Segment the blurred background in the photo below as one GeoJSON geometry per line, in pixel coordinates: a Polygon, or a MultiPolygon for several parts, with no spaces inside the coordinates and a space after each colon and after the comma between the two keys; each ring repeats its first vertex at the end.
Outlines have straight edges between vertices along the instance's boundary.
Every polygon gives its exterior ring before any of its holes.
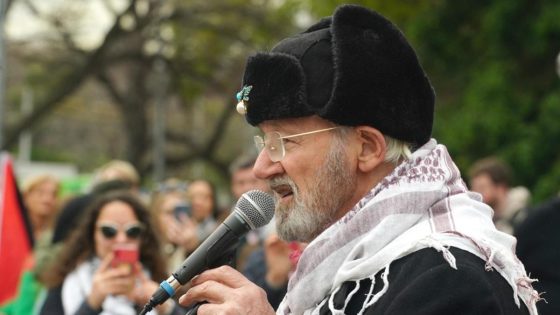
{"type": "MultiPolygon", "coordinates": [[[[239,90],[246,58],[252,52],[269,48],[281,38],[305,28],[318,18],[329,14],[343,1],[323,0],[47,0],[0,0],[2,7],[1,25],[3,29],[0,53],[0,148],[15,156],[17,172],[23,177],[32,172],[51,172],[61,177],[63,195],[82,191],[95,168],[112,159],[128,160],[137,168],[146,187],[170,177],[211,179],[219,189],[227,191],[229,180],[228,166],[239,156],[253,150],[252,135],[257,132],[235,112],[235,93],[239,90]]],[[[514,183],[528,187],[535,203],[558,193],[560,186],[560,83],[556,62],[560,49],[560,0],[464,0],[452,1],[430,0],[404,1],[372,0],[355,2],[379,11],[399,25],[416,50],[437,94],[434,137],[446,145],[464,174],[474,161],[492,154],[506,161],[514,171],[514,183]]]]}

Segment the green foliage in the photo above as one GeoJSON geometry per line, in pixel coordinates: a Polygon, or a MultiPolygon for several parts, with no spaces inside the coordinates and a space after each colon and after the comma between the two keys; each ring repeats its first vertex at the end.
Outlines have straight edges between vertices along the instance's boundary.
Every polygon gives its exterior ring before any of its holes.
{"type": "MultiPolygon", "coordinates": [[[[560,49],[560,2],[555,0],[533,1],[529,0],[459,1],[355,1],[378,11],[392,20],[402,29],[417,51],[423,65],[431,79],[437,94],[434,130],[433,135],[440,142],[446,144],[455,160],[464,173],[475,160],[490,155],[497,155],[510,163],[515,172],[517,184],[525,185],[533,192],[533,201],[538,202],[560,191],[560,125],[557,121],[560,116],[560,80],[554,72],[554,61],[560,49]]],[[[335,6],[344,2],[331,0],[327,1],[310,0],[305,3],[317,15],[330,15],[335,6]]]]}
{"type": "Polygon", "coordinates": [[[551,10],[558,16],[560,7],[551,1],[537,2],[519,1],[464,1],[444,2],[422,13],[408,24],[416,41],[422,43],[419,52],[434,82],[443,82],[450,77],[450,81],[441,87],[453,89],[454,93],[450,95],[443,91],[445,97],[438,99],[434,135],[449,147],[461,169],[466,170],[476,159],[490,155],[498,155],[510,163],[515,171],[518,183],[528,186],[533,192],[535,202],[560,191],[560,184],[557,167],[560,149],[554,142],[558,135],[557,124],[550,119],[560,108],[558,79],[554,73],[554,59],[559,50],[560,26],[556,19],[551,18],[551,10]]]}

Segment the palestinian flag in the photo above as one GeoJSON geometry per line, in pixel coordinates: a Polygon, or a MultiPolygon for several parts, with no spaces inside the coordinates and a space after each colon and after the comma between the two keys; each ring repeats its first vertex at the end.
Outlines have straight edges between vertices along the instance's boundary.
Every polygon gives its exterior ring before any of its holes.
{"type": "Polygon", "coordinates": [[[19,279],[24,268],[24,263],[30,258],[33,246],[32,229],[18,189],[11,159],[9,155],[0,153],[0,274],[2,278],[0,288],[0,305],[13,297],[17,291],[19,279]]]}

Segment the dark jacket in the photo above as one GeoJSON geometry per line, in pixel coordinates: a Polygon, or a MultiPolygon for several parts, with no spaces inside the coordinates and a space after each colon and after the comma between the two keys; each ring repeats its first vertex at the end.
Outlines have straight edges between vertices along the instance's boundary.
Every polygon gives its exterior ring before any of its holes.
{"type": "MultiPolygon", "coordinates": [[[[485,271],[485,265],[484,261],[470,253],[456,248],[451,248],[451,252],[456,258],[457,270],[452,269],[441,253],[432,248],[426,248],[413,253],[391,263],[388,279],[389,283],[387,291],[378,301],[367,309],[363,314],[370,315],[379,315],[383,314],[400,315],[408,314],[421,315],[456,315],[460,314],[485,315],[506,315],[529,314],[527,309],[520,299],[521,308],[517,307],[514,301],[512,288],[497,271],[485,271]]],[[[353,296],[344,312],[347,315],[357,314],[362,306],[371,284],[371,280],[365,279],[360,281],[360,288],[353,296]]],[[[333,301],[336,309],[341,309],[347,296],[355,287],[355,282],[346,282],[336,294],[333,301]]],[[[374,295],[383,288],[382,270],[375,277],[374,295]]],[[[327,302],[321,309],[320,314],[331,314],[327,302]]]]}
{"type": "Polygon", "coordinates": [[[251,281],[263,289],[264,289],[267,295],[267,299],[274,309],[276,309],[283,299],[287,290],[287,283],[281,287],[273,287],[268,284],[266,280],[267,267],[264,249],[262,247],[252,252],[248,259],[243,274],[251,281]]]}
{"type": "Polygon", "coordinates": [[[528,211],[531,214],[515,229],[515,234],[518,240],[517,247],[517,256],[524,264],[527,272],[531,277],[539,280],[533,283],[534,287],[547,302],[541,302],[536,305],[540,315],[556,315],[560,314],[560,211],[560,198],[556,197],[528,211]]]}

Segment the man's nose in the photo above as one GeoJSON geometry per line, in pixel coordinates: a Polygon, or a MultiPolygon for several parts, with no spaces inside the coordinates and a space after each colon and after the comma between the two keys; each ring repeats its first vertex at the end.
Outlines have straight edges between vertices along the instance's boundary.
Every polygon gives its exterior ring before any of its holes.
{"type": "Polygon", "coordinates": [[[257,158],[253,167],[253,172],[255,176],[260,179],[265,180],[269,179],[284,172],[283,165],[279,162],[273,162],[270,158],[266,150],[262,150],[259,154],[257,158]]]}

